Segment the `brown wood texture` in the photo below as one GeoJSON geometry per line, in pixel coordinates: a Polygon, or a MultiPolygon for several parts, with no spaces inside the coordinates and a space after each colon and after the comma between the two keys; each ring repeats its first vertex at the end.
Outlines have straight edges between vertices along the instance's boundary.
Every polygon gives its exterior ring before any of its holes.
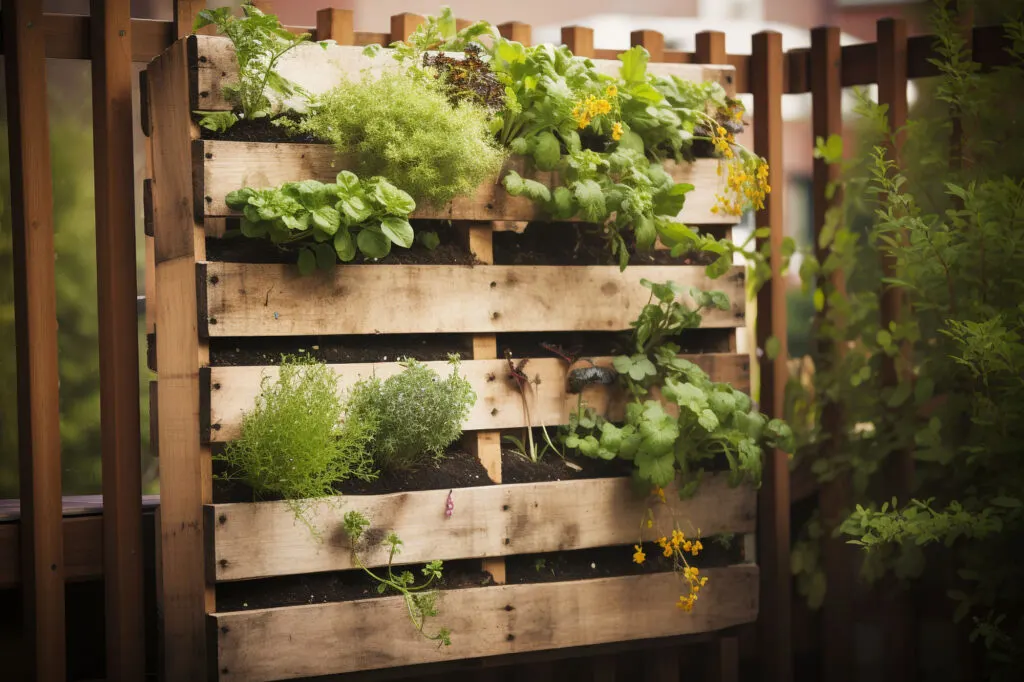
{"type": "Polygon", "coordinates": [[[156,303],[156,352],[159,359],[158,404],[158,434],[161,468],[161,503],[159,545],[161,564],[158,570],[162,623],[162,657],[164,680],[200,680],[206,675],[206,630],[204,616],[212,596],[205,583],[202,507],[212,495],[208,455],[195,436],[199,428],[199,389],[198,372],[202,349],[197,336],[195,261],[206,256],[203,228],[193,220],[191,201],[191,138],[195,135],[188,106],[188,79],[187,42],[180,41],[148,66],[148,77],[152,90],[153,208],[157,291],[175,293],[158,296],[156,303]]]}
{"type": "Polygon", "coordinates": [[[396,15],[392,15],[390,19],[390,42],[406,41],[420,24],[424,23],[425,19],[423,16],[412,13],[406,12],[396,15]]]}
{"type": "Polygon", "coordinates": [[[671,573],[554,583],[482,587],[443,592],[436,621],[452,629],[453,645],[442,648],[424,639],[413,627],[395,627],[408,622],[402,597],[387,597],[368,600],[218,614],[211,616],[211,630],[216,631],[219,679],[256,682],[532,651],[713,631],[754,620],[758,611],[757,568],[752,566],[705,569],[709,580],[698,607],[690,614],[681,613],[675,605],[680,589],[679,578],[671,573]],[[348,646],[336,646],[341,637],[348,646]]]}
{"type": "MultiPolygon", "coordinates": [[[[508,377],[507,361],[503,359],[462,361],[458,372],[473,386],[477,399],[462,427],[468,431],[488,431],[525,427],[526,421],[518,389],[508,377]]],[[[209,432],[199,434],[212,442],[228,442],[238,437],[243,413],[252,409],[262,378],[276,379],[279,370],[271,366],[233,366],[209,368],[209,432]]],[[[569,392],[566,383],[566,366],[562,360],[555,358],[531,358],[527,367],[530,378],[540,380],[532,391],[529,404],[533,426],[564,424],[577,405],[577,395],[569,392]]],[[[744,392],[749,392],[749,358],[745,354],[705,353],[681,356],[703,368],[713,381],[727,383],[744,392]]],[[[384,379],[403,371],[398,362],[330,365],[338,375],[339,391],[348,390],[359,380],[374,376],[384,379]]],[[[627,397],[620,389],[594,385],[586,387],[581,395],[586,404],[611,419],[621,419],[627,397]]],[[[451,372],[446,361],[431,361],[424,363],[442,376],[451,372]]],[[[596,366],[611,367],[612,357],[593,357],[596,366]]],[[[473,357],[484,357],[482,352],[473,357]]]]}
{"type": "MultiPolygon", "coordinates": [[[[374,530],[397,533],[404,541],[401,558],[403,563],[506,556],[633,544],[642,536],[637,520],[644,517],[651,503],[634,495],[628,478],[607,478],[525,484],[493,485],[454,490],[455,511],[449,519],[444,514],[448,490],[419,491],[370,496],[348,495],[312,503],[305,517],[320,534],[322,542],[302,523],[297,523],[294,510],[287,502],[238,503],[206,506],[206,518],[214,536],[208,559],[218,581],[353,569],[350,545],[341,528],[345,512],[359,510],[372,520],[374,530]]],[[[708,475],[695,498],[680,502],[674,486],[666,490],[667,504],[653,505],[655,529],[663,529],[677,522],[684,528],[699,529],[704,537],[727,533],[753,533],[756,514],[756,491],[746,485],[730,488],[724,474],[708,475]]],[[[386,547],[360,552],[361,560],[370,567],[387,565],[386,547]]],[[[653,529],[643,537],[650,542],[653,529]]]]}
{"type": "MultiPolygon", "coordinates": [[[[195,154],[202,164],[201,174],[196,175],[196,195],[202,198],[202,218],[240,215],[228,209],[225,198],[228,193],[246,187],[263,188],[276,186],[285,182],[309,179],[332,183],[346,164],[330,145],[203,141],[195,154]]],[[[535,179],[552,187],[557,181],[555,173],[529,170],[523,158],[512,157],[507,161],[501,174],[493,183],[481,185],[474,196],[458,197],[444,207],[435,207],[421,201],[411,217],[429,219],[486,221],[523,221],[548,219],[543,209],[525,196],[512,197],[499,182],[507,170],[515,170],[525,177],[535,179]]],[[[721,186],[722,181],[717,172],[719,162],[713,159],[701,159],[692,164],[665,162],[665,168],[676,181],[690,183],[699,188],[689,193],[678,219],[686,224],[735,224],[737,217],[716,214],[711,210],[715,203],[713,188],[721,186]]]]}
{"type": "Polygon", "coordinates": [[[355,37],[353,19],[353,11],[349,9],[326,8],[318,10],[316,14],[316,36],[317,41],[326,40],[333,40],[339,44],[344,45],[354,44],[355,37]]]}
{"type": "MultiPolygon", "coordinates": [[[[771,191],[765,200],[765,208],[756,215],[756,227],[771,227],[770,237],[758,241],[758,249],[765,243],[770,244],[772,275],[758,294],[756,328],[758,349],[765,349],[770,336],[778,340],[779,352],[773,360],[765,352],[760,361],[759,408],[771,417],[783,417],[784,391],[788,375],[787,363],[786,286],[781,270],[781,247],[784,234],[783,198],[781,194],[784,185],[782,124],[783,64],[781,33],[767,31],[753,35],[751,73],[754,101],[754,151],[768,161],[771,191]]],[[[785,452],[765,452],[764,474],[759,503],[759,537],[758,562],[761,568],[761,590],[763,607],[760,612],[758,645],[763,679],[775,682],[788,682],[793,676],[790,626],[791,592],[790,561],[789,460],[785,452]]]]}
{"type": "MultiPolygon", "coordinates": [[[[853,680],[855,671],[853,619],[851,615],[855,585],[856,556],[843,538],[833,538],[827,532],[822,542],[822,562],[829,582],[822,614],[822,679],[832,682],[848,682],[853,680]]],[[[834,27],[813,29],[810,53],[810,74],[813,112],[813,137],[827,140],[832,135],[843,135],[840,30],[834,27]]],[[[827,164],[824,159],[815,159],[813,171],[813,226],[818,262],[824,263],[832,249],[820,246],[818,238],[826,222],[828,211],[843,204],[839,190],[829,199],[828,187],[840,180],[841,164],[827,164]]],[[[827,528],[833,528],[852,501],[849,476],[844,475],[822,485],[819,496],[819,505],[827,528]]],[[[822,450],[823,457],[833,454],[842,435],[842,418],[837,404],[824,406],[823,426],[828,435],[822,450]]],[[[842,347],[819,337],[818,352],[828,362],[839,362],[842,347]]],[[[839,293],[845,290],[843,273],[837,272],[832,277],[831,284],[839,293]]],[[[818,326],[829,323],[825,321],[829,309],[827,305],[818,316],[818,326]]]]}
{"type": "MultiPolygon", "coordinates": [[[[616,266],[505,266],[359,265],[335,267],[332,272],[302,277],[293,264],[245,264],[213,262],[203,265],[200,277],[206,309],[198,311],[211,337],[397,333],[488,333],[538,331],[627,331],[638,310],[648,302],[650,293],[640,280],[673,281],[685,287],[724,291],[732,302],[729,310],[708,311],[704,318],[702,328],[733,328],[744,325],[744,271],[738,266],[717,280],[708,279],[702,266],[635,266],[620,272],[616,266]]],[[[158,344],[165,331],[158,318],[158,344]]],[[[160,372],[165,368],[160,354],[160,372]]]]}
{"type": "MultiPolygon", "coordinates": [[[[356,77],[367,68],[371,73],[400,68],[389,49],[382,49],[373,57],[365,56],[360,46],[331,45],[325,50],[313,42],[291,50],[282,57],[276,68],[281,75],[294,81],[312,93],[319,94],[333,87],[340,79],[356,77]]],[[[237,66],[233,47],[227,38],[218,36],[197,36],[195,59],[196,79],[192,90],[193,108],[207,110],[226,110],[232,107],[223,94],[223,85],[236,80],[237,66]]],[[[711,66],[652,61],[647,68],[652,73],[665,76],[677,76],[685,80],[699,82],[711,79],[720,82],[730,95],[735,92],[734,69],[730,66],[711,66]]],[[[617,75],[621,64],[616,51],[607,58],[594,60],[595,67],[603,73],[617,75]]],[[[402,17],[407,21],[410,14],[392,18],[393,22],[402,17]]]]}
{"type": "Polygon", "coordinates": [[[65,678],[64,558],[62,524],[58,361],[52,175],[48,150],[50,144],[46,87],[45,41],[40,0],[17,0],[3,4],[2,27],[5,50],[7,121],[10,157],[12,240],[18,408],[19,484],[21,499],[21,567],[24,623],[23,630],[29,674],[36,680],[56,682],[65,678]]]}
{"type": "Polygon", "coordinates": [[[93,129],[94,152],[101,434],[105,602],[106,671],[113,680],[141,680],[145,671],[142,542],[141,438],[138,347],[138,316],[136,296],[135,203],[125,198],[125,189],[134,186],[134,153],[132,136],[124,133],[133,127],[132,94],[131,16],[129,0],[91,0],[92,21],[93,129]]]}
{"type": "Polygon", "coordinates": [[[532,30],[531,25],[516,21],[510,21],[499,25],[498,28],[501,35],[507,39],[521,43],[524,45],[530,45],[532,38],[532,30]]]}
{"type": "MultiPolygon", "coordinates": [[[[104,571],[103,548],[103,520],[101,516],[67,517],[61,523],[64,551],[64,579],[68,582],[96,579],[102,576],[104,571]]],[[[21,584],[20,553],[20,522],[0,523],[0,589],[15,588],[21,584]]]]}
{"type": "Polygon", "coordinates": [[[594,56],[594,32],[592,28],[577,26],[561,27],[561,40],[576,56],[591,58],[594,56]]]}
{"type": "MultiPolygon", "coordinates": [[[[893,138],[888,147],[888,158],[896,163],[898,169],[906,136],[904,128],[908,114],[908,100],[907,96],[908,28],[904,20],[884,19],[877,23],[877,78],[879,103],[888,106],[888,126],[893,138]]],[[[885,615],[884,679],[891,682],[913,678],[917,670],[917,630],[912,599],[905,590],[897,588],[888,591],[883,602],[885,615]]],[[[884,493],[886,498],[895,497],[902,506],[911,498],[914,473],[913,453],[908,450],[890,454],[882,469],[884,477],[884,493]]],[[[883,386],[893,387],[902,380],[910,381],[911,346],[905,342],[896,358],[884,356],[881,370],[883,386]]],[[[903,319],[908,313],[906,297],[900,288],[881,285],[881,323],[883,327],[903,319]]],[[[882,264],[885,276],[895,276],[895,260],[884,256],[882,264]]]]}

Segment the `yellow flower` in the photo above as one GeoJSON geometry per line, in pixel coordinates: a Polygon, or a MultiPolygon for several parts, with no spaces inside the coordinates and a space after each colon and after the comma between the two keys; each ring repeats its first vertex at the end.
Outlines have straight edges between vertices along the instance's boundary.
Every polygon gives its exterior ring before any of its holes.
{"type": "Polygon", "coordinates": [[[705,576],[700,579],[700,586],[703,586],[707,584],[708,578],[705,576]]]}
{"type": "Polygon", "coordinates": [[[699,552],[703,549],[702,543],[698,540],[693,543],[692,550],[692,555],[697,556],[699,552]]]}
{"type": "Polygon", "coordinates": [[[663,555],[666,557],[670,557],[673,555],[674,551],[673,547],[670,543],[666,543],[663,547],[663,555]]]}
{"type": "Polygon", "coordinates": [[[613,84],[607,87],[605,93],[607,97],[612,98],[617,96],[617,86],[613,84]]]}
{"type": "Polygon", "coordinates": [[[666,546],[667,542],[667,538],[663,536],[656,541],[659,546],[664,547],[666,546]]]}
{"type": "Polygon", "coordinates": [[[675,548],[678,548],[685,540],[685,535],[680,531],[675,528],[672,532],[672,543],[675,548]]]}
{"type": "Polygon", "coordinates": [[[693,608],[696,596],[692,594],[688,595],[680,595],[677,606],[685,612],[691,612],[693,608]]]}
{"type": "Polygon", "coordinates": [[[653,524],[653,520],[652,519],[648,519],[646,523],[647,524],[647,528],[652,528],[653,524]]]}
{"type": "Polygon", "coordinates": [[[635,551],[633,555],[633,561],[638,564],[643,564],[645,560],[646,556],[642,549],[640,545],[634,545],[635,551]]]}
{"type": "Polygon", "coordinates": [[[661,502],[665,502],[665,494],[663,488],[659,486],[657,486],[652,490],[652,494],[657,497],[658,497],[661,502]]]}
{"type": "Polygon", "coordinates": [[[615,122],[612,127],[612,131],[611,133],[612,139],[616,141],[620,140],[623,131],[621,122],[615,122]]]}

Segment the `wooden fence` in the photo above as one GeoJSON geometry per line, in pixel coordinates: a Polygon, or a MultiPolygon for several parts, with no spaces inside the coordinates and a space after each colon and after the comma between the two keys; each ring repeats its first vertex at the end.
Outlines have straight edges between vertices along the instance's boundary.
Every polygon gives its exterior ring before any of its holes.
{"type": "MultiPolygon", "coordinates": [[[[91,0],[91,17],[43,14],[41,0],[12,0],[3,4],[2,18],[10,144],[14,237],[21,499],[20,525],[0,525],[0,582],[20,583],[24,601],[24,648],[36,680],[65,680],[65,580],[77,575],[104,576],[107,679],[136,680],[144,677],[142,566],[143,562],[136,307],[135,230],[132,138],[132,62],[148,62],[189,31],[203,1],[175,1],[174,22],[131,20],[129,0],[91,0]],[[48,144],[45,58],[92,60],[93,81],[97,254],[101,364],[103,488],[102,526],[92,522],[82,537],[62,512],[52,190],[48,144]]],[[[841,88],[876,83],[894,129],[905,121],[907,80],[937,75],[931,37],[910,37],[902,20],[879,21],[877,42],[840,47],[838,28],[813,29],[811,49],[783,52],[780,33],[766,32],[753,36],[751,55],[726,55],[724,33],[699,33],[694,53],[667,50],[657,31],[634,31],[630,42],[645,45],[654,61],[735,66],[735,90],[754,95],[754,150],[771,163],[770,185],[782,188],[782,96],[811,92],[814,136],[842,133],[841,88]]],[[[769,455],[759,503],[761,590],[757,664],[765,680],[792,680],[790,553],[790,473],[785,455],[769,455]]],[[[761,356],[761,409],[779,417],[787,374],[785,288],[778,268],[785,220],[778,191],[757,215],[757,227],[771,227],[773,276],[757,298],[758,348],[772,335],[783,343],[775,360],[761,356]]],[[[826,544],[825,557],[830,583],[823,633],[828,682],[852,676],[852,624],[844,586],[854,579],[840,546],[826,544]]],[[[351,45],[384,44],[407,35],[422,18],[409,14],[393,16],[388,33],[355,32],[349,11],[326,9],[317,14],[313,35],[351,45]]],[[[973,58],[987,67],[1005,62],[1005,40],[999,28],[973,28],[973,58]]],[[[590,28],[563,27],[562,39],[576,54],[613,59],[617,51],[595,50],[590,28]]],[[[819,226],[830,203],[824,190],[835,169],[818,162],[814,168],[814,217],[819,226]]],[[[820,491],[820,503],[826,511],[841,508],[849,493],[837,483],[820,491]]],[[[906,605],[892,605],[896,635],[908,633],[906,605]]],[[[504,35],[528,40],[530,26],[514,22],[500,26],[504,35]]],[[[908,665],[906,656],[893,655],[892,679],[909,679],[898,667],[908,665]]],[[[719,679],[736,679],[736,669],[728,664],[718,671],[719,679]]],[[[893,639],[899,652],[906,650],[906,639],[893,639]]]]}

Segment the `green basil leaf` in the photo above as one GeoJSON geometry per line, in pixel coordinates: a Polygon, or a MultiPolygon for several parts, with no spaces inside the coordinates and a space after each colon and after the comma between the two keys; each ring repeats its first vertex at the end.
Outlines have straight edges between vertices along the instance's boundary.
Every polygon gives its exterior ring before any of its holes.
{"type": "Polygon", "coordinates": [[[407,219],[391,216],[382,219],[381,224],[381,230],[394,244],[404,248],[408,248],[412,246],[415,234],[412,227],[407,219]]]}
{"type": "Polygon", "coordinates": [[[357,238],[357,245],[359,249],[367,258],[376,259],[384,258],[390,253],[391,241],[378,227],[368,227],[359,231],[357,238]]]}

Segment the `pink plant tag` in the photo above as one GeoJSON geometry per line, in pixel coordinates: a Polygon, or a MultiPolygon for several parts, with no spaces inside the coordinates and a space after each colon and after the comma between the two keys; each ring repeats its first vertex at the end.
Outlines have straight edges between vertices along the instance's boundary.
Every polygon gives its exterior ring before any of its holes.
{"type": "Polygon", "coordinates": [[[453,513],[454,509],[453,491],[450,490],[446,500],[445,513],[445,517],[446,519],[451,517],[453,513]]]}

